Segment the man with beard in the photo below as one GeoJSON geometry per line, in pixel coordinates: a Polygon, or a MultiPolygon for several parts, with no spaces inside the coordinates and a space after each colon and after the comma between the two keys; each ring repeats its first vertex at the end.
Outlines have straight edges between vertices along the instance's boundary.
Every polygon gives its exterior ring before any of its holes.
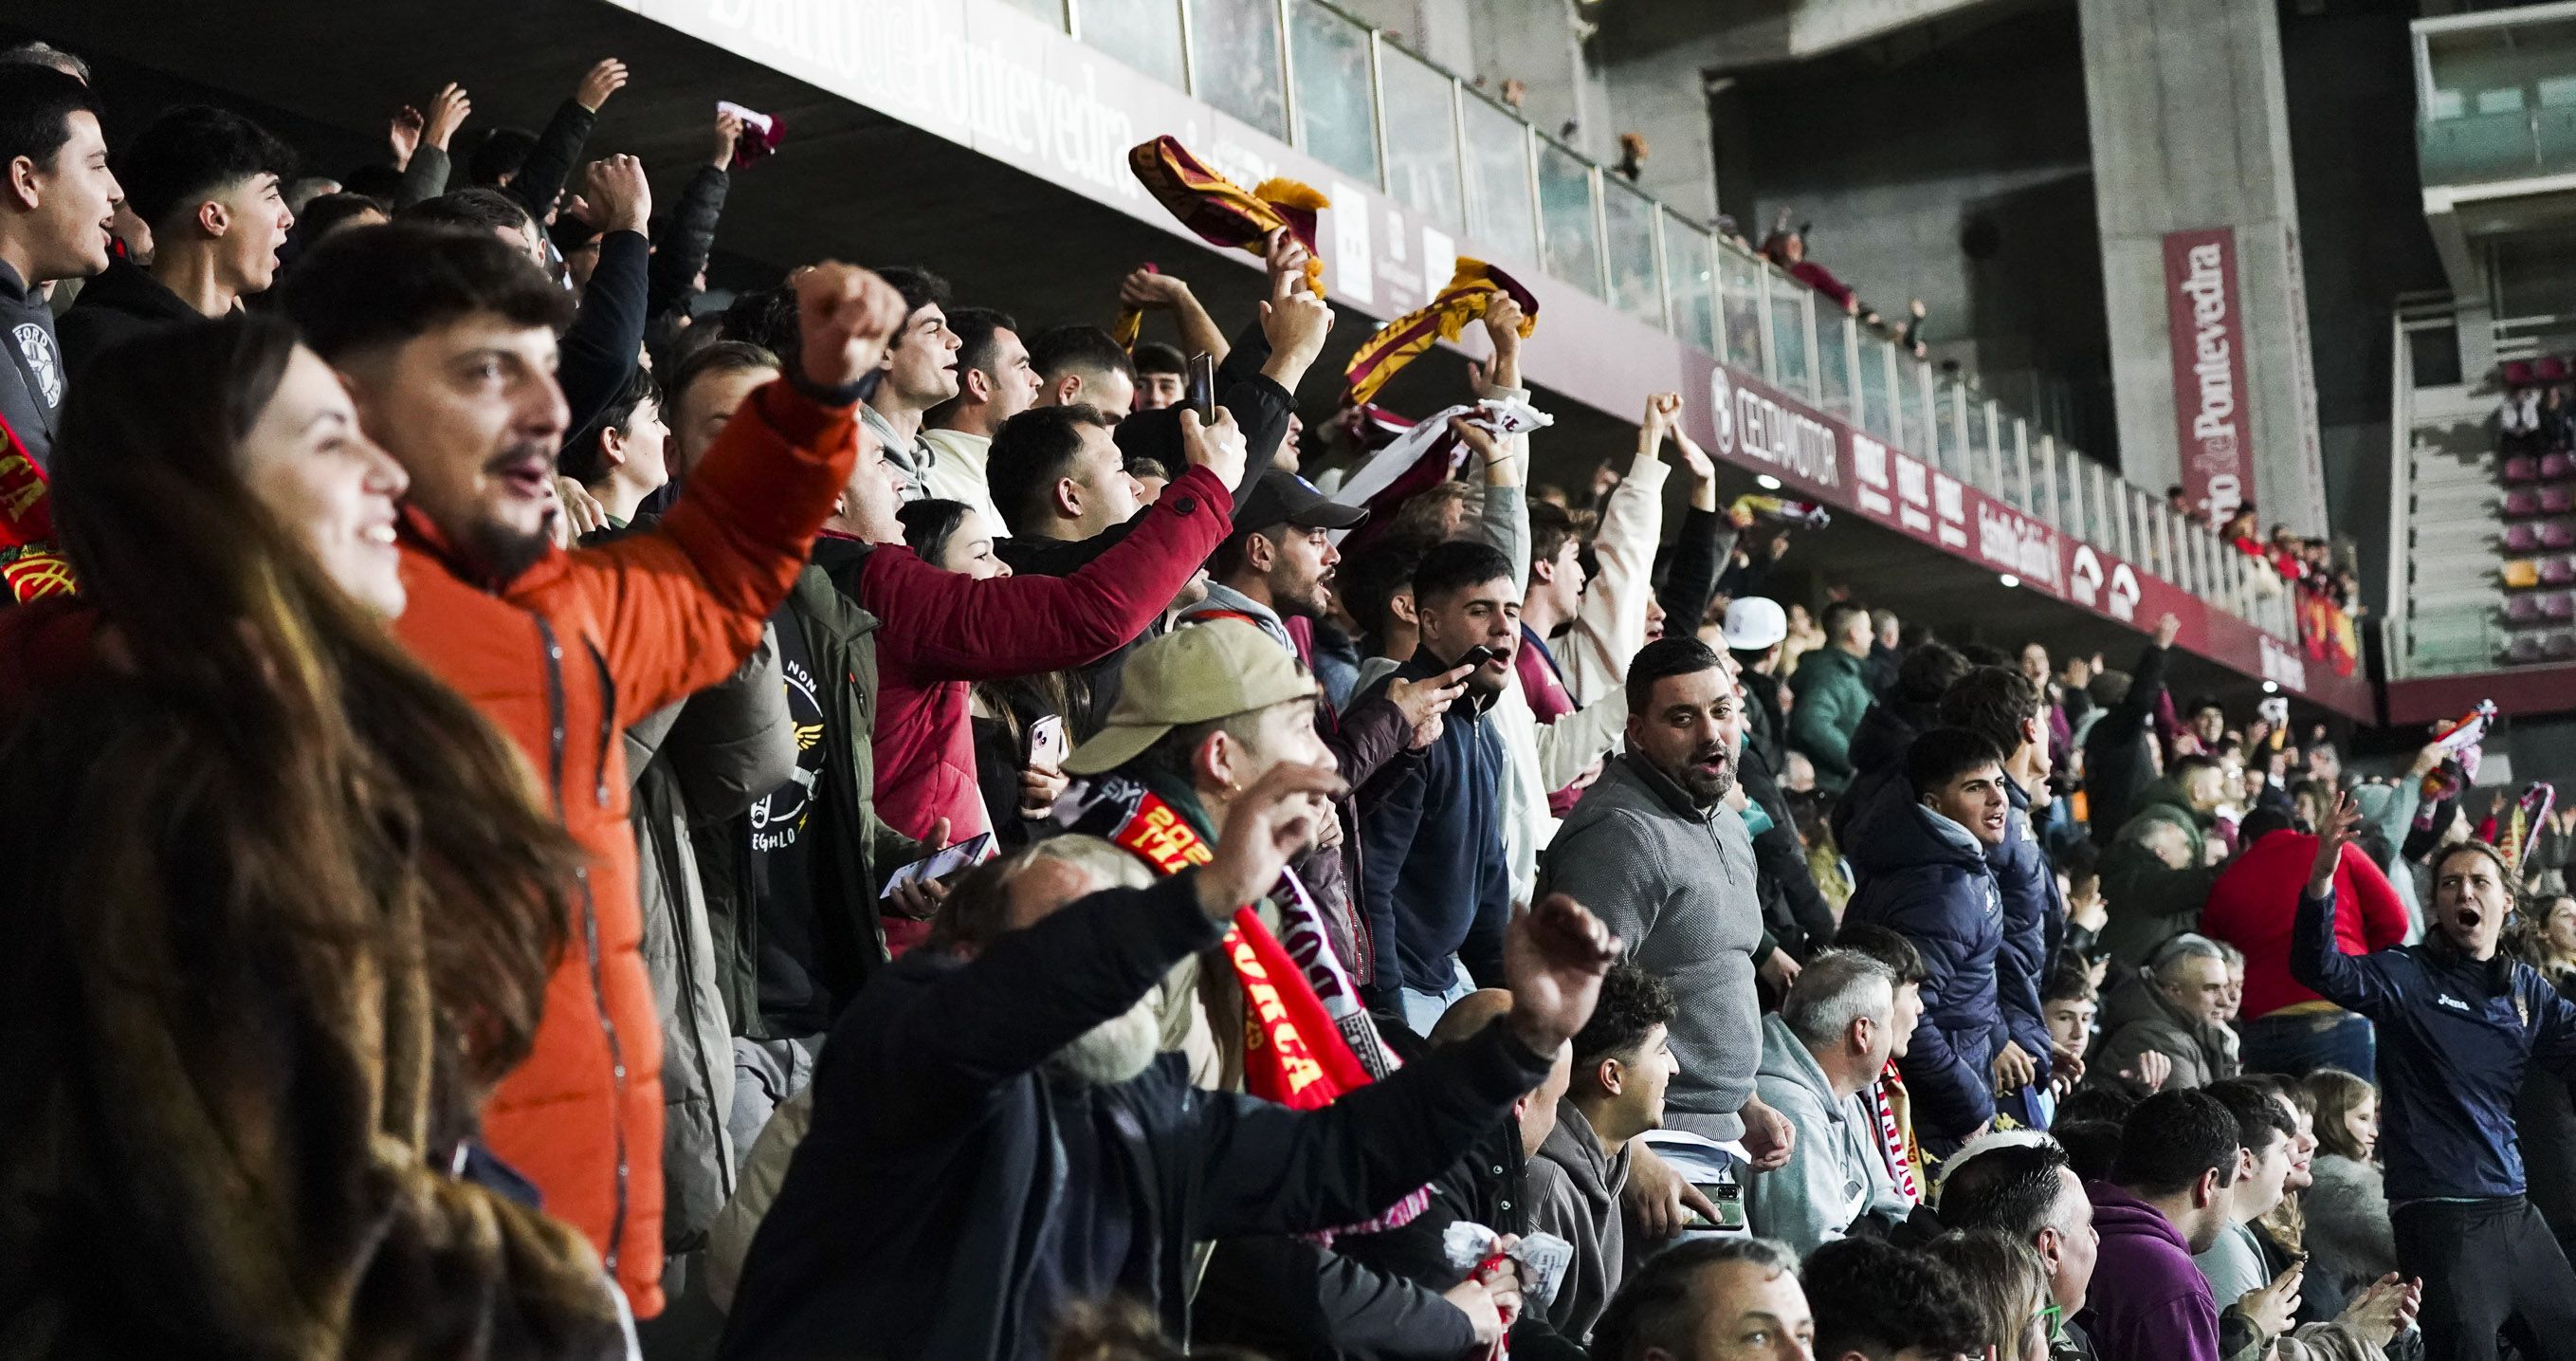
{"type": "MultiPolygon", "coordinates": [[[[1795,1131],[1754,1090],[1762,1039],[1753,957],[1763,935],[1756,864],[1748,830],[1735,802],[1734,756],[1743,736],[1742,703],[1720,657],[1695,637],[1677,636],[1650,643],[1633,658],[1626,677],[1629,712],[1626,746],[1568,816],[1545,856],[1538,888],[1595,903],[1628,945],[1626,960],[1664,980],[1683,1003],[1668,1032],[1679,1070],[1665,1093],[1666,1126],[1716,1140],[1740,1139],[1758,1171],[1784,1167],[1791,1154],[1795,1131]]],[[[1685,1202],[1714,1217],[1714,1209],[1643,1145],[1633,1146],[1625,1198],[1650,1244],[1679,1232],[1685,1202]]]]}
{"type": "Polygon", "coordinates": [[[1552,899],[1514,921],[1505,944],[1515,1003],[1501,1022],[1315,1111],[1191,1089],[1178,1056],[1157,1057],[1150,994],[1174,963],[1216,944],[1240,907],[1270,891],[1339,782],[1322,766],[1277,765],[1233,803],[1206,861],[1139,889],[1101,891],[1034,921],[954,922],[962,949],[910,955],[868,989],[838,1026],[815,1090],[813,1124],[751,1249],[723,1357],[1037,1358],[1064,1305],[1120,1294],[1142,1299],[1175,1339],[1187,1339],[1190,1244],[1203,1239],[1310,1231],[1360,1221],[1440,1172],[1548,1075],[1553,1055],[1588,1016],[1617,941],[1571,899],[1552,899]]]}
{"type": "Polygon", "coordinates": [[[1510,558],[1489,544],[1462,540],[1442,543],[1427,551],[1411,577],[1421,645],[1386,687],[1433,682],[1444,688],[1463,682],[1463,693],[1430,732],[1420,765],[1362,813],[1362,901],[1376,942],[1375,1002],[1397,1001],[1407,1027],[1424,1036],[1447,1007],[1476,988],[1500,982],[1502,934],[1511,913],[1510,875],[1502,837],[1501,788],[1505,758],[1499,735],[1486,716],[1512,675],[1522,597],[1510,558]]]}
{"type": "Polygon", "coordinates": [[[2576,1010],[2533,967],[2497,952],[2518,879],[2500,852],[2480,841],[2456,843],[2434,858],[2433,928],[2422,943],[2351,956],[2336,946],[2334,873],[2361,815],[2350,794],[2340,794],[2317,836],[2318,852],[2294,921],[2290,971],[2301,984],[2376,1023],[2386,1183],[2401,1273],[2424,1281],[2421,1321],[2432,1361],[2496,1357],[2498,1328],[2518,1317],[2548,1359],[2576,1358],[2576,1273],[2548,1227],[2529,1203],[2512,1108],[2527,1067],[2535,1063],[2562,1077],[2576,1076],[2576,1010]]]}
{"type": "Polygon", "coordinates": [[[489,1146],[539,1187],[547,1208],[588,1235],[642,1317],[660,1311],[662,1106],[657,1010],[644,963],[621,731],[675,700],[726,678],[751,651],[796,577],[856,455],[855,403],[901,317],[895,292],[866,271],[828,262],[798,277],[802,353],[785,380],[760,387],[728,423],[684,492],[653,530],[573,553],[554,547],[556,453],[566,433],[568,406],[553,370],[569,297],[529,261],[487,233],[399,223],[339,232],[299,264],[284,310],[347,385],[364,429],[410,476],[395,542],[410,603],[395,628],[403,644],[516,740],[587,858],[531,1055],[498,1084],[483,1115],[489,1146]]]}
{"type": "MultiPolygon", "coordinates": [[[[1348,792],[1336,801],[1333,821],[1297,867],[1308,887],[1327,907],[1341,961],[1366,986],[1388,967],[1395,942],[1379,931],[1339,925],[1366,912],[1364,848],[1354,836],[1360,820],[1354,799],[1363,788],[1388,793],[1432,742],[1441,716],[1462,692],[1463,675],[1445,667],[1426,677],[1402,680],[1358,697],[1344,713],[1318,694],[1315,724],[1346,782],[1348,792]]],[[[1340,556],[1330,533],[1355,527],[1367,518],[1366,510],[1332,502],[1298,475],[1273,469],[1257,475],[1234,520],[1235,530],[1212,554],[1205,598],[1182,611],[1182,624],[1231,619],[1248,623],[1311,670],[1311,625],[1328,611],[1340,556]],[[1290,619],[1306,621],[1305,643],[1289,625],[1290,619]]]]}

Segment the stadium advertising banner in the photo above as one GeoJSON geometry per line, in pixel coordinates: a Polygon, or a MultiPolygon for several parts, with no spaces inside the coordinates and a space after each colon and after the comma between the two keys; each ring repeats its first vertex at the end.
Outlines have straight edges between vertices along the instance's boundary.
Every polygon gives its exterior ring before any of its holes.
{"type": "Polygon", "coordinates": [[[2245,332],[2237,285],[2237,254],[2234,230],[2226,227],[2169,233],[2163,239],[2175,414],[2182,485],[2192,506],[2212,509],[2222,521],[2246,500],[2253,472],[2246,444],[2250,425],[2244,352],[2245,332]]]}

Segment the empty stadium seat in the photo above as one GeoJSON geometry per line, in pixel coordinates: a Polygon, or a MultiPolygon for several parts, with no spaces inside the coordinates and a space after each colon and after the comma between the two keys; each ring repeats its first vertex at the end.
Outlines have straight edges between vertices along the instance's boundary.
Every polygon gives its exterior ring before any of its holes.
{"type": "Polygon", "coordinates": [[[2514,559],[2503,563],[2500,572],[2501,582],[2506,588],[2523,589],[2539,585],[2539,564],[2531,559],[2514,559]]]}
{"type": "Polygon", "coordinates": [[[2563,630],[2546,635],[2543,647],[2543,655],[2546,660],[2561,661],[2576,659],[2576,634],[2563,630]]]}
{"type": "Polygon", "coordinates": [[[2564,357],[2555,355],[2540,357],[2533,366],[2533,371],[2537,380],[2543,382],[2556,382],[2565,380],[2568,376],[2568,366],[2564,357]]]}
{"type": "Polygon", "coordinates": [[[2502,501],[2502,511],[2508,517],[2527,517],[2539,514],[2543,511],[2542,495],[2538,489],[2527,487],[2518,487],[2507,492],[2502,501]]]}
{"type": "Polygon", "coordinates": [[[2508,643],[2504,656],[2506,661],[2513,664],[2530,664],[2544,660],[2545,652],[2541,638],[2535,633],[2526,633],[2515,634],[2508,643]]]}
{"type": "Polygon", "coordinates": [[[2538,572],[2539,584],[2550,586],[2564,586],[2576,584],[2576,559],[2562,555],[2538,560],[2538,572]]]}
{"type": "Polygon", "coordinates": [[[2533,380],[2533,367],[2528,361],[2515,360],[2504,363],[2501,368],[2501,378],[2504,385],[2509,388],[2517,388],[2529,386],[2533,380]]]}
{"type": "Polygon", "coordinates": [[[2527,627],[2541,622],[2543,614],[2540,596],[2532,594],[2522,594],[2506,598],[2503,607],[2504,622],[2511,627],[2527,627]]]}
{"type": "Polygon", "coordinates": [[[2503,543],[2507,551],[2515,553],[2531,553],[2540,547],[2538,528],[2535,524],[2526,521],[2507,525],[2503,543]]]}
{"type": "Polygon", "coordinates": [[[2541,458],[2539,464],[2539,478],[2545,482],[2561,480],[2576,474],[2576,459],[2565,453],[2550,453],[2541,458]]]}
{"type": "Polygon", "coordinates": [[[2576,548],[2576,526],[2564,521],[2553,520],[2540,523],[2539,542],[2544,547],[2552,549],[2565,549],[2576,548]]]}
{"type": "Polygon", "coordinates": [[[2539,494],[2540,508],[2544,514],[2564,514],[2576,509],[2576,485],[2562,483],[2541,487],[2539,494]]]}
{"type": "Polygon", "coordinates": [[[2502,466],[2501,478],[2507,485],[2533,482],[2539,479],[2539,459],[2528,455],[2518,455],[2505,460],[2502,466]]]}

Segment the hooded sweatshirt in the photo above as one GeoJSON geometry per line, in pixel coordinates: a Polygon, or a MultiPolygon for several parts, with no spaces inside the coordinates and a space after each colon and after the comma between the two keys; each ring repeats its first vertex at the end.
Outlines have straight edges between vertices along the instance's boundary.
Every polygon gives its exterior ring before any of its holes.
{"type": "Polygon", "coordinates": [[[1824,1242],[1840,1239],[1855,1220],[1874,1211],[1900,1220],[1912,1212],[1912,1200],[1894,1187],[1866,1093],[1837,1096],[1816,1057],[1776,1013],[1764,1018],[1762,1059],[1756,1080],[1757,1094],[1796,1127],[1795,1156],[1782,1168],[1748,1175],[1743,1194],[1751,1232],[1782,1241],[1802,1255],[1824,1242]]]}
{"type": "Polygon", "coordinates": [[[2104,1182],[2088,1182],[2086,1188],[2094,1210],[2094,1226],[2100,1240],[2096,1267],[2080,1321],[2102,1361],[2219,1361],[2218,1310],[2208,1283],[2194,1264],[2184,1237],[2159,1210],[2127,1191],[2104,1182]]]}
{"type": "Polygon", "coordinates": [[[1569,1098],[1560,1098],[1556,1122],[1528,1171],[1531,1230],[1555,1234],[1574,1245],[1574,1257],[1545,1313],[1550,1324],[1564,1337],[1584,1338],[1622,1282],[1626,1255],[1621,1194],[1628,1174],[1632,1144],[1623,1144],[1616,1157],[1606,1154],[1585,1113],[1569,1098]]]}
{"type": "Polygon", "coordinates": [[[7,264],[0,264],[0,337],[6,340],[0,351],[0,419],[24,447],[29,457],[40,467],[48,466],[60,409],[66,393],[66,368],[57,343],[53,316],[40,286],[27,285],[7,264]]]}
{"type": "Polygon", "coordinates": [[[1991,1060],[2008,1038],[1998,998],[1997,957],[2003,941],[2002,896],[1981,844],[1966,828],[1907,797],[1909,785],[1891,780],[1855,821],[1847,850],[1858,886],[1844,913],[1846,922],[1871,922],[1892,929],[1915,945],[1929,973],[1921,987],[1924,1011],[1898,1064],[1912,1098],[1915,1124],[1929,1142],[1962,1140],[1993,1115],[1991,1060]]]}
{"type": "Polygon", "coordinates": [[[119,258],[101,275],[87,283],[73,307],[58,320],[57,331],[66,372],[81,373],[100,352],[121,341],[167,327],[204,319],[197,311],[145,268],[119,258]]]}

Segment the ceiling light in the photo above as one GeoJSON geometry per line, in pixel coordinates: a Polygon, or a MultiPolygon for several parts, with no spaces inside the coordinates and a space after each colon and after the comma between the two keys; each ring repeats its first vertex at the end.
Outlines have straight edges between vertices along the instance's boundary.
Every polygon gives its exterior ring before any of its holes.
{"type": "Polygon", "coordinates": [[[2020,586],[2021,582],[2019,577],[2010,573],[2004,573],[1999,576],[2000,584],[2006,588],[2016,588],[2020,586]]]}
{"type": "Polygon", "coordinates": [[[1759,474],[1756,479],[1758,485],[1766,491],[1778,491],[1782,486],[1780,480],[1768,474],[1759,474]]]}
{"type": "Polygon", "coordinates": [[[2262,689],[2267,694],[2277,693],[2279,688],[2276,682],[2269,680],[2262,681],[2262,689]]]}

